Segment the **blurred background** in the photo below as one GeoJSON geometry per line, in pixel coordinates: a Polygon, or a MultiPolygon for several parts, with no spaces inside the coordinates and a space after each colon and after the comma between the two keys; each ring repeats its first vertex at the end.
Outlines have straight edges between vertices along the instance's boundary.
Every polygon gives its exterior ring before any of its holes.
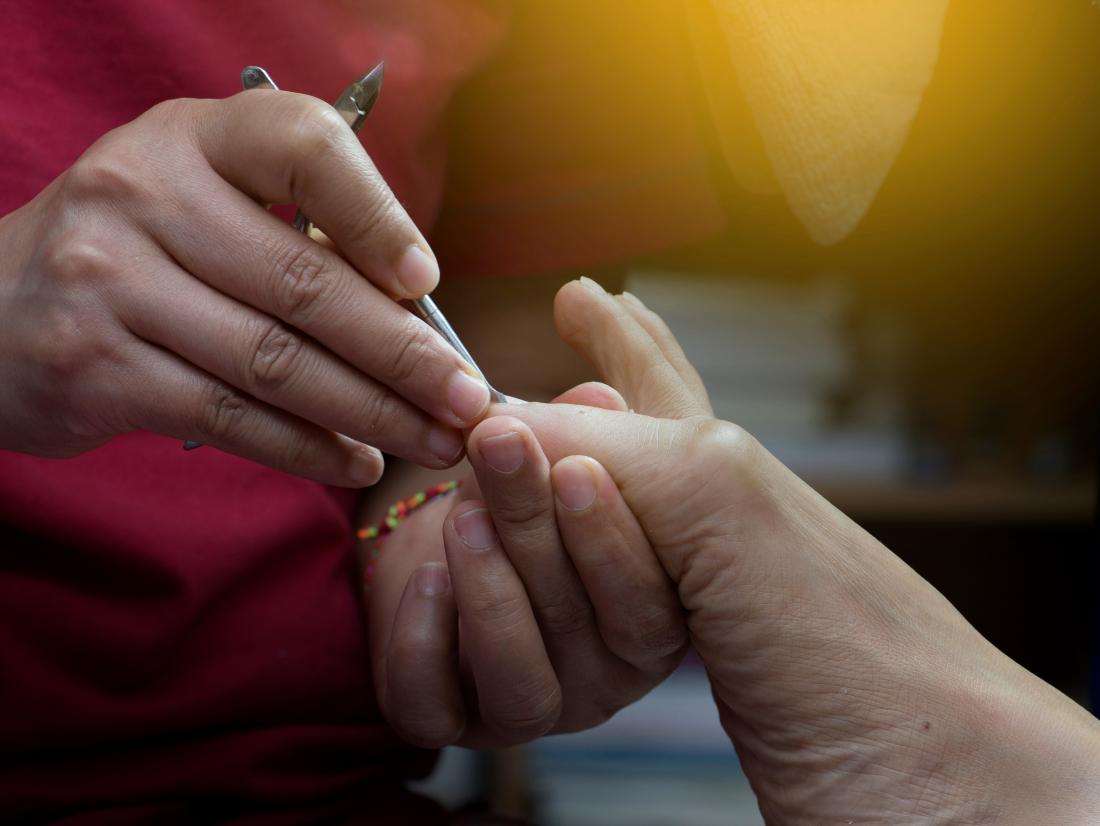
{"type": "MultiPolygon", "coordinates": [[[[751,25],[734,38],[717,2],[532,2],[514,10],[506,44],[450,112],[448,191],[435,242],[448,277],[448,308],[462,302],[463,275],[498,275],[500,292],[539,289],[535,273],[555,284],[584,273],[637,294],[668,321],[706,382],[719,416],[737,422],[936,585],[997,647],[1095,712],[1097,579],[1094,530],[1100,349],[1100,7],[1086,0],[954,0],[933,27],[935,48],[902,57],[930,68],[927,85],[894,89],[865,102],[869,110],[911,98],[915,107],[863,211],[841,229],[801,201],[780,167],[791,159],[769,142],[767,129],[785,114],[763,110],[747,81],[758,57],[751,25]]],[[[717,720],[703,673],[690,657],[674,679],[599,729],[488,757],[448,752],[427,788],[453,804],[479,788],[500,811],[526,814],[539,824],[762,823],[717,720]]],[[[798,73],[804,53],[790,52],[778,63],[798,73]]],[[[525,337],[517,334],[513,361],[527,359],[525,337]]]]}

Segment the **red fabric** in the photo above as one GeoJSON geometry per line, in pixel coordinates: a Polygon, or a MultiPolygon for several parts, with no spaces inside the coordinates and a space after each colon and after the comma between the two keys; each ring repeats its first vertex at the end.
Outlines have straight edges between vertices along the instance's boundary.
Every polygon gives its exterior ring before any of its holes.
{"type": "MultiPolygon", "coordinates": [[[[139,432],[72,460],[49,460],[0,451],[0,819],[64,819],[65,823],[201,821],[256,817],[263,822],[311,822],[320,817],[364,816],[367,822],[436,822],[440,812],[402,792],[402,778],[428,770],[432,756],[403,745],[388,731],[374,704],[351,564],[353,495],[282,475],[209,449],[186,453],[171,440],[139,432]]],[[[429,225],[439,204],[443,167],[440,119],[454,88],[496,43],[504,23],[475,2],[220,2],[97,2],[15,3],[5,8],[4,48],[0,50],[0,213],[22,206],[104,132],[168,97],[228,96],[238,90],[240,68],[253,63],[266,67],[281,86],[330,99],[382,57],[387,61],[385,90],[365,130],[367,146],[416,221],[429,225]]]]}
{"type": "MultiPolygon", "coordinates": [[[[75,459],[54,461],[0,451],[0,818],[82,824],[217,821],[294,823],[326,818],[374,823],[436,822],[441,813],[401,791],[402,778],[427,770],[432,756],[401,745],[383,723],[373,701],[350,561],[352,495],[276,473],[209,449],[186,453],[171,440],[139,432],[75,459]]],[[[385,57],[386,86],[364,130],[364,142],[393,189],[426,232],[441,211],[445,137],[442,121],[455,88],[484,63],[504,33],[507,15],[495,0],[345,0],[324,4],[254,0],[41,2],[6,5],[0,68],[0,215],[23,205],[102,134],[165,98],[232,95],[243,65],[262,64],[282,87],[332,100],[349,81],[385,57]]],[[[653,30],[641,35],[645,71],[617,60],[629,50],[593,9],[604,9],[610,22],[636,14],[634,0],[522,3],[517,41],[484,72],[457,110],[452,186],[438,238],[446,275],[526,272],[607,261],[713,233],[722,218],[705,174],[706,156],[683,87],[685,64],[665,19],[676,4],[647,0],[653,30]]]]}

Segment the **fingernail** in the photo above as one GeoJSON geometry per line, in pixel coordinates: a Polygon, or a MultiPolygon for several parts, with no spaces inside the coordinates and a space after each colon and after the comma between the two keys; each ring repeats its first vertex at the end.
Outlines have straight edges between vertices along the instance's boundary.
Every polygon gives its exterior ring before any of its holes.
{"type": "Polygon", "coordinates": [[[596,497],[596,488],[595,479],[587,461],[573,461],[558,465],[554,470],[552,479],[556,497],[563,507],[571,511],[584,511],[592,505],[596,497]]]}
{"type": "Polygon", "coordinates": [[[418,298],[433,291],[438,284],[440,275],[439,267],[434,257],[427,253],[419,246],[414,244],[407,248],[398,262],[395,269],[396,276],[410,298],[418,298]]]}
{"type": "Polygon", "coordinates": [[[478,451],[492,469],[503,474],[509,474],[514,472],[522,466],[525,460],[524,449],[520,435],[513,430],[508,432],[481,440],[478,445],[478,451]]]}
{"type": "Polygon", "coordinates": [[[581,276],[579,280],[582,285],[592,292],[603,295],[607,293],[602,286],[592,279],[586,276],[581,276]]]}
{"type": "Polygon", "coordinates": [[[414,573],[414,586],[419,594],[423,596],[432,596],[444,594],[449,590],[449,577],[446,567],[440,563],[430,563],[420,566],[414,573]]]}
{"type": "Polygon", "coordinates": [[[428,447],[432,454],[447,466],[456,462],[464,447],[462,435],[452,428],[436,425],[431,428],[428,437],[428,447]]]}
{"type": "Polygon", "coordinates": [[[462,422],[471,422],[477,419],[485,412],[490,402],[490,394],[488,388],[483,380],[472,376],[461,370],[457,370],[447,385],[446,398],[452,412],[462,422]]]}
{"type": "Polygon", "coordinates": [[[476,509],[462,514],[454,520],[455,529],[462,541],[470,548],[481,550],[491,547],[495,541],[495,532],[487,510],[483,509],[476,509]]]}
{"type": "Polygon", "coordinates": [[[638,308],[644,310],[648,309],[644,303],[635,295],[627,291],[623,291],[621,295],[623,299],[624,299],[638,308]]]}
{"type": "Polygon", "coordinates": [[[384,462],[376,451],[366,445],[361,445],[354,450],[349,470],[349,476],[354,482],[363,487],[367,487],[376,484],[381,477],[381,473],[384,467],[384,462]]]}

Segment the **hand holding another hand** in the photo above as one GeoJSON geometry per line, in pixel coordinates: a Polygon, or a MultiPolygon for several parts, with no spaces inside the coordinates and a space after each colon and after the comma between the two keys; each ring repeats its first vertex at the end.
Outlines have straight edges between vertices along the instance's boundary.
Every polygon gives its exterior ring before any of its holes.
{"type": "MultiPolygon", "coordinates": [[[[552,489],[549,463],[528,427],[516,419],[500,416],[477,427],[467,442],[472,471],[452,503],[430,503],[387,538],[366,602],[377,697],[388,720],[408,741],[430,748],[453,744],[486,748],[522,743],[548,733],[574,731],[595,726],[663,680],[676,667],[687,645],[683,613],[672,586],[657,562],[636,522],[607,477],[599,493],[611,507],[581,507],[560,484],[552,489]]],[[[621,396],[602,384],[580,385],[556,401],[625,410],[621,396]]]]}

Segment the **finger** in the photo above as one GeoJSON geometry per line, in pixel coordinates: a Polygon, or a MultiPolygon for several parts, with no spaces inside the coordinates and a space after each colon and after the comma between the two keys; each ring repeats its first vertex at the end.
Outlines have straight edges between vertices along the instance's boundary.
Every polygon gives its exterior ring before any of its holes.
{"type": "MultiPolygon", "coordinates": [[[[362,373],[373,378],[442,423],[461,428],[470,427],[484,415],[490,399],[483,380],[436,331],[362,277],[340,255],[297,232],[211,173],[196,172],[178,184],[186,199],[204,206],[183,223],[172,205],[152,206],[145,220],[156,242],[185,270],[217,290],[303,333],[362,373]]],[[[149,319],[157,324],[178,306],[164,306],[149,319]]]]}
{"type": "MultiPolygon", "coordinates": [[[[164,350],[142,343],[136,344],[132,359],[118,379],[119,387],[130,383],[138,389],[131,396],[126,413],[130,426],[186,440],[194,440],[288,473],[329,484],[358,488],[376,483],[385,465],[379,451],[277,410],[206,374],[164,350]]],[[[187,461],[203,461],[198,457],[187,457],[187,461]]]]}
{"type": "Polygon", "coordinates": [[[562,338],[593,365],[607,381],[621,391],[632,408],[648,415],[669,418],[684,418],[696,415],[709,415],[709,405],[701,404],[694,391],[665,356],[657,343],[626,308],[591,280],[567,283],[557,294],[554,307],[555,323],[562,338]]]}
{"type": "Polygon", "coordinates": [[[458,741],[465,726],[465,712],[458,671],[458,617],[447,568],[442,562],[421,564],[410,576],[396,614],[386,655],[387,699],[386,715],[389,722],[404,739],[422,748],[440,748],[458,741]]]}
{"type": "Polygon", "coordinates": [[[589,726],[606,717],[610,708],[620,706],[629,680],[622,664],[610,654],[596,625],[596,618],[584,586],[563,546],[558,531],[549,474],[549,463],[529,429],[518,420],[503,416],[481,422],[469,436],[469,458],[505,553],[524,585],[546,649],[562,689],[563,709],[556,731],[568,731],[589,726]]]}
{"type": "Polygon", "coordinates": [[[600,634],[610,651],[639,670],[649,673],[669,673],[683,656],[688,640],[683,612],[675,588],[658,561],[643,530],[623,500],[613,480],[599,463],[589,457],[572,456],[555,463],[552,473],[558,529],[594,609],[600,634]]]}
{"type": "Polygon", "coordinates": [[[685,355],[679,343],[662,318],[650,309],[635,295],[625,291],[620,295],[615,297],[627,310],[634,319],[650,336],[658,346],[665,358],[680,376],[688,390],[693,394],[708,415],[713,415],[709,395],[698,372],[685,355]]]}
{"type": "Polygon", "coordinates": [[[356,548],[361,576],[361,591],[375,693],[382,710],[387,709],[388,679],[386,672],[386,656],[396,615],[410,578],[415,570],[425,563],[445,561],[442,539],[443,522],[450,510],[450,503],[442,496],[423,503],[400,524],[400,529],[382,538],[366,538],[357,543],[356,548]]]}
{"type": "Polygon", "coordinates": [[[595,407],[608,410],[627,411],[629,408],[626,401],[616,389],[602,382],[587,382],[574,387],[553,399],[553,403],[561,403],[595,407]]]}
{"type": "Polygon", "coordinates": [[[354,133],[330,105],[305,95],[255,90],[220,101],[207,101],[193,124],[198,144],[212,167],[230,183],[260,201],[296,204],[348,257],[355,268],[386,293],[405,298],[416,298],[432,291],[438,282],[439,269],[429,246],[376,169],[354,133]]]}
{"type": "Polygon", "coordinates": [[[556,663],[569,654],[575,666],[578,650],[589,655],[598,642],[592,610],[580,579],[562,545],[557,528],[548,462],[529,428],[517,419],[501,416],[484,421],[471,432],[468,441],[469,459],[502,546],[524,585],[552,660],[556,663]]]}
{"type": "Polygon", "coordinates": [[[476,687],[480,716],[485,725],[505,743],[520,743],[542,735],[552,729],[561,711],[562,693],[522,583],[505,555],[483,502],[456,503],[444,524],[444,541],[460,622],[462,644],[476,687]]]}
{"type": "MultiPolygon", "coordinates": [[[[501,415],[521,420],[530,427],[549,461],[554,462],[573,454],[591,455],[608,470],[655,548],[667,550],[682,548],[685,513],[695,509],[690,504],[703,493],[713,493],[713,481],[721,476],[724,495],[712,497],[724,508],[763,507],[771,500],[769,486],[788,473],[755,439],[733,424],[702,417],[676,421],[635,414],[562,404],[529,403],[522,405],[493,405],[488,422],[501,415]],[[679,512],[680,519],[669,519],[670,514],[679,512]]],[[[674,553],[661,557],[674,581],[678,575],[668,565],[679,567],[678,555],[674,553]]]]}
{"type": "Polygon", "coordinates": [[[165,258],[151,258],[147,268],[157,276],[140,279],[120,299],[120,318],[134,334],[167,349],[249,395],[310,422],[426,466],[447,467],[456,462],[464,450],[461,432],[436,422],[420,410],[292,328],[197,281],[165,258]]]}

